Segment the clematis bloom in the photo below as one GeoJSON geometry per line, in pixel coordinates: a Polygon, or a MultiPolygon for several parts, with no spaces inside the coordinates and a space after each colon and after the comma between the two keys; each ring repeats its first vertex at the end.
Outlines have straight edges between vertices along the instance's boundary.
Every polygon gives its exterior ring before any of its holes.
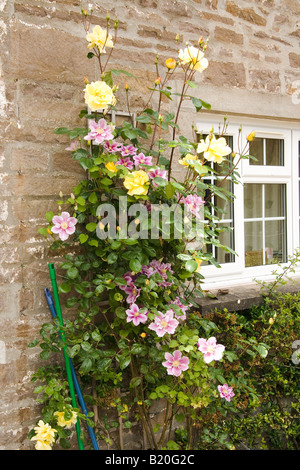
{"type": "Polygon", "coordinates": [[[163,314],[160,312],[155,317],[154,321],[149,325],[149,329],[155,331],[156,335],[160,337],[164,336],[166,333],[173,334],[175,331],[179,323],[174,317],[174,313],[172,309],[163,314]]]}
{"type": "Polygon", "coordinates": [[[141,322],[142,324],[146,322],[148,318],[147,316],[147,312],[143,311],[142,311],[135,303],[131,304],[130,309],[126,309],[127,318],[127,322],[131,322],[136,326],[138,326],[141,322]]]}
{"type": "Polygon", "coordinates": [[[71,217],[69,213],[67,212],[62,212],[60,216],[55,216],[52,218],[52,222],[54,225],[51,229],[52,233],[57,234],[58,234],[60,239],[63,241],[67,240],[69,236],[75,232],[75,226],[77,222],[77,220],[75,217],[71,217]]]}
{"type": "Polygon", "coordinates": [[[89,124],[90,131],[89,132],[84,138],[84,139],[89,141],[93,141],[93,143],[97,145],[102,143],[105,141],[111,140],[114,138],[113,133],[112,133],[115,127],[113,124],[107,124],[106,120],[102,117],[98,122],[94,121],[90,121],[89,124]]]}
{"type": "Polygon", "coordinates": [[[216,339],[215,337],[212,337],[207,340],[203,338],[199,338],[198,342],[197,343],[198,350],[203,353],[205,363],[209,363],[214,360],[218,360],[222,359],[223,353],[226,347],[220,344],[217,344],[216,339]]]}
{"type": "Polygon", "coordinates": [[[223,161],[225,156],[229,155],[233,150],[228,146],[226,141],[224,137],[217,138],[213,135],[209,134],[206,138],[204,142],[203,138],[198,145],[197,150],[198,154],[204,152],[204,158],[208,161],[219,163],[223,161]]]}
{"type": "Polygon", "coordinates": [[[182,356],[181,351],[178,350],[174,351],[173,355],[169,353],[165,353],[165,357],[166,361],[161,364],[168,369],[167,370],[168,375],[173,375],[177,377],[179,377],[183,371],[187,370],[189,366],[189,361],[188,357],[182,356]]]}
{"type": "Polygon", "coordinates": [[[195,194],[191,194],[187,196],[180,199],[180,202],[184,204],[188,211],[195,215],[198,219],[201,216],[200,209],[203,204],[205,204],[205,201],[200,197],[195,194]]]}
{"type": "Polygon", "coordinates": [[[219,393],[221,398],[225,398],[226,401],[230,402],[232,397],[236,396],[235,395],[231,386],[230,388],[226,382],[223,386],[219,385],[218,388],[219,393]]]}
{"type": "Polygon", "coordinates": [[[152,164],[152,156],[146,156],[142,153],[141,153],[137,155],[132,156],[134,157],[133,158],[136,168],[137,167],[140,165],[147,165],[151,166],[152,164]]]}

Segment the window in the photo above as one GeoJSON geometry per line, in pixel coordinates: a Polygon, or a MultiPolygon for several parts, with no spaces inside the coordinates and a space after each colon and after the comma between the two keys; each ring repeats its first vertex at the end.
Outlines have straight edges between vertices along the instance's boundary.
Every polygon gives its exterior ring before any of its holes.
{"type": "MultiPolygon", "coordinates": [[[[235,197],[234,202],[226,205],[216,197],[214,202],[220,206],[222,212],[219,223],[230,230],[221,233],[221,243],[236,250],[237,256],[212,248],[210,248],[216,259],[221,265],[221,269],[208,265],[202,267],[206,285],[218,285],[251,281],[255,278],[270,277],[278,263],[284,264],[288,261],[288,257],[300,246],[300,130],[293,129],[284,123],[274,122],[271,127],[268,121],[250,120],[228,124],[227,135],[228,144],[237,152],[240,142],[245,144],[246,138],[252,131],[256,131],[256,137],[250,145],[248,151],[253,158],[241,160],[237,170],[240,175],[240,184],[234,185],[228,180],[226,189],[234,191],[235,197]]],[[[196,124],[198,133],[208,134],[212,126],[217,130],[220,123],[214,120],[196,124]]]]}

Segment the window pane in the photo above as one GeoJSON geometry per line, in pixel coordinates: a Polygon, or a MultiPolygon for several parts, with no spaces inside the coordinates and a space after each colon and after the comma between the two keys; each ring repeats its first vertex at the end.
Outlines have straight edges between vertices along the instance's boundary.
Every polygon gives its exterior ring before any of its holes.
{"type": "Polygon", "coordinates": [[[255,218],[262,217],[262,184],[244,184],[244,215],[245,219],[250,218],[255,218]]]}
{"type": "MultiPolygon", "coordinates": [[[[216,208],[216,214],[218,218],[222,220],[227,219],[233,219],[233,204],[232,200],[226,200],[216,195],[214,197],[214,201],[216,208]]],[[[222,185],[221,187],[225,189],[227,191],[233,193],[233,184],[230,180],[226,180],[222,185]]]]}
{"type": "Polygon", "coordinates": [[[262,138],[256,137],[258,138],[255,138],[251,145],[250,150],[250,155],[251,155],[257,159],[257,161],[250,159],[250,165],[263,165],[264,163],[264,139],[262,138]]]}
{"type": "Polygon", "coordinates": [[[273,264],[286,262],[286,240],[285,231],[286,233],[285,224],[285,220],[276,220],[272,221],[266,221],[265,223],[266,233],[265,238],[266,250],[265,248],[266,256],[266,264],[273,264]]]}
{"type": "Polygon", "coordinates": [[[276,166],[284,166],[284,139],[278,139],[262,138],[258,137],[251,143],[249,154],[256,158],[256,161],[250,159],[250,165],[276,166]]]}
{"type": "Polygon", "coordinates": [[[283,156],[284,154],[283,149],[283,145],[284,141],[280,139],[266,139],[266,165],[271,166],[280,166],[284,165],[283,156]]]}
{"type": "MultiPolygon", "coordinates": [[[[231,248],[234,249],[234,236],[232,228],[232,224],[220,224],[219,226],[221,229],[224,228],[224,231],[220,233],[219,238],[220,243],[223,245],[231,248]]],[[[216,247],[215,250],[215,257],[218,263],[225,263],[234,262],[234,258],[235,258],[234,254],[227,252],[220,248],[216,247]]]]}
{"type": "Polygon", "coordinates": [[[263,222],[245,222],[245,267],[254,266],[258,266],[264,264],[263,261],[263,222]]]}
{"type": "Polygon", "coordinates": [[[285,185],[281,184],[265,184],[265,217],[281,217],[285,216],[285,185]]]}

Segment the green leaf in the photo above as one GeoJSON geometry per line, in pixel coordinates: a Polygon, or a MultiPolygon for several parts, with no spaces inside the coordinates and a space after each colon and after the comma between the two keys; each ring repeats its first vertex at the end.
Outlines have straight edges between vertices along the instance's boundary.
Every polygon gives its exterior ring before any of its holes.
{"type": "Polygon", "coordinates": [[[91,369],[93,365],[93,363],[91,359],[89,358],[85,358],[82,363],[80,367],[80,373],[83,375],[88,373],[91,369]]]}
{"type": "Polygon", "coordinates": [[[92,192],[89,197],[88,199],[89,201],[90,202],[94,204],[95,203],[98,201],[97,194],[94,192],[92,192]]]}
{"type": "Polygon", "coordinates": [[[136,259],[132,259],[131,261],[130,259],[129,265],[130,269],[136,273],[140,272],[142,268],[142,265],[140,261],[136,259]]]}
{"type": "Polygon", "coordinates": [[[67,273],[67,275],[70,279],[74,279],[79,275],[79,271],[78,270],[76,267],[71,267],[73,268],[68,269],[66,275],[67,273]]]}
{"type": "Polygon", "coordinates": [[[97,224],[93,222],[89,223],[86,226],[86,230],[89,230],[87,231],[92,232],[96,230],[97,224]]]}
{"type": "Polygon", "coordinates": [[[90,237],[86,234],[80,234],[79,236],[79,240],[81,244],[85,243],[88,239],[90,237]]]}
{"type": "Polygon", "coordinates": [[[118,257],[119,256],[115,253],[113,252],[109,254],[107,258],[107,263],[109,264],[113,264],[117,261],[118,257]]]}
{"type": "Polygon", "coordinates": [[[185,265],[185,269],[189,272],[191,273],[195,271],[196,271],[197,267],[198,269],[198,264],[195,260],[191,259],[191,260],[186,261],[185,265]]]}
{"type": "Polygon", "coordinates": [[[259,344],[256,349],[257,349],[257,350],[261,357],[265,358],[266,356],[267,358],[268,353],[268,349],[263,344],[259,344]]]}
{"type": "Polygon", "coordinates": [[[59,134],[57,135],[65,134],[69,132],[69,129],[65,127],[62,127],[58,128],[54,130],[54,134],[59,134]]]}
{"type": "Polygon", "coordinates": [[[54,216],[54,213],[51,211],[50,211],[46,213],[46,220],[50,223],[52,223],[52,220],[54,216]]]}
{"type": "Polygon", "coordinates": [[[61,293],[66,293],[70,292],[71,288],[71,286],[67,283],[63,283],[58,286],[58,292],[61,293]]]}
{"type": "Polygon", "coordinates": [[[131,379],[130,383],[130,387],[133,388],[138,387],[140,385],[141,381],[141,377],[135,377],[131,379]]]}
{"type": "Polygon", "coordinates": [[[122,357],[119,362],[120,366],[120,367],[122,370],[128,367],[131,361],[131,357],[129,356],[124,356],[126,357],[122,357]]]}

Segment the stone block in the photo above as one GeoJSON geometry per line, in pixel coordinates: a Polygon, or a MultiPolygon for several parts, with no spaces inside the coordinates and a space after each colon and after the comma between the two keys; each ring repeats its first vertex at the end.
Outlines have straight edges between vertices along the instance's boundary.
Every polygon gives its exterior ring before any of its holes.
{"type": "Polygon", "coordinates": [[[217,26],[215,27],[214,36],[216,41],[219,41],[224,42],[228,44],[232,44],[241,45],[244,43],[244,38],[242,34],[237,33],[234,31],[227,28],[217,26]]]}

